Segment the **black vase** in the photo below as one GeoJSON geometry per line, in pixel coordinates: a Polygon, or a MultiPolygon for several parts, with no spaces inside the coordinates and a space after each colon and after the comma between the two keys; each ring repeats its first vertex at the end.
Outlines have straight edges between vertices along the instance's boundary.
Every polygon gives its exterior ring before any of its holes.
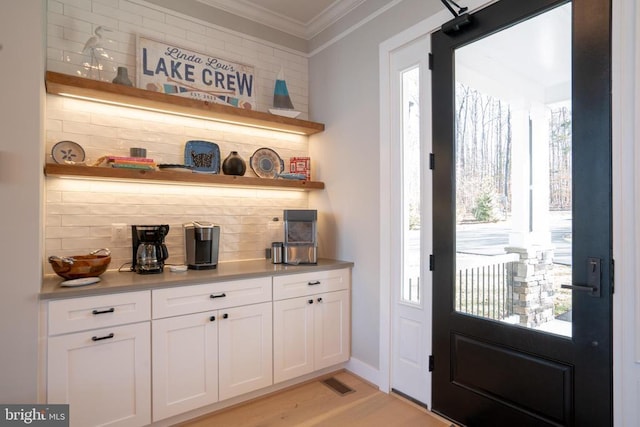
{"type": "Polygon", "coordinates": [[[238,153],[237,151],[231,151],[229,155],[225,158],[222,165],[223,174],[230,175],[243,176],[246,171],[246,163],[238,153]]]}

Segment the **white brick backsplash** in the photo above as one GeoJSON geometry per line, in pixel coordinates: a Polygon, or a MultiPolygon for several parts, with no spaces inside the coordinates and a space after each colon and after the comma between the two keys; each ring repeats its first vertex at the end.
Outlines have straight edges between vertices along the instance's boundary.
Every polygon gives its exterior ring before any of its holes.
{"type": "Polygon", "coordinates": [[[95,1],[93,5],[93,10],[96,14],[109,17],[115,19],[119,21],[130,23],[130,24],[141,25],[143,20],[141,15],[113,7],[111,6],[118,3],[112,1],[111,4],[102,4],[95,1]]]}
{"type": "MultiPolygon", "coordinates": [[[[273,217],[282,218],[283,209],[303,209],[308,207],[308,192],[247,188],[71,179],[47,177],[46,182],[45,203],[45,272],[52,272],[47,259],[51,254],[60,256],[84,254],[106,246],[112,251],[112,262],[109,268],[114,270],[130,262],[132,255],[130,226],[134,224],[169,224],[170,230],[166,240],[170,255],[168,263],[184,263],[183,224],[194,220],[209,221],[221,226],[220,262],[262,258],[272,238],[266,227],[273,217]],[[111,242],[111,226],[114,222],[127,224],[127,237],[124,241],[111,242]]],[[[307,117],[308,93],[308,61],[306,57],[243,37],[239,34],[198,21],[193,21],[156,6],[149,7],[126,0],[48,0],[48,70],[76,75],[87,75],[81,63],[87,61],[87,55],[81,52],[84,44],[99,24],[114,30],[104,33],[103,45],[113,61],[105,61],[101,79],[108,81],[114,77],[116,66],[127,66],[131,80],[136,78],[135,40],[137,35],[172,43],[185,48],[254,66],[257,110],[264,111],[271,107],[275,77],[282,66],[296,110],[302,111],[301,119],[307,117]]],[[[288,172],[289,157],[308,155],[308,138],[296,135],[108,105],[47,95],[45,153],[49,162],[51,147],[60,140],[69,139],[83,145],[89,163],[104,155],[128,155],[129,147],[145,147],[149,156],[160,163],[184,163],[184,143],[195,138],[219,144],[221,161],[232,151],[238,151],[247,163],[247,176],[255,176],[249,165],[250,156],[259,148],[268,147],[279,153],[288,172]]]]}

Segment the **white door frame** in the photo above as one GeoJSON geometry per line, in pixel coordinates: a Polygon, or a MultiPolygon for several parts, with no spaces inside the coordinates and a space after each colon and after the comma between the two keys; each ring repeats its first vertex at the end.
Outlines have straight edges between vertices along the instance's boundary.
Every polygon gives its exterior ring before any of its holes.
{"type": "MultiPolygon", "coordinates": [[[[401,258],[398,250],[393,252],[392,247],[398,247],[398,243],[394,243],[393,236],[398,234],[392,225],[393,209],[391,205],[392,197],[392,189],[399,187],[400,174],[394,173],[393,166],[389,161],[392,156],[392,129],[391,122],[392,112],[390,107],[391,57],[393,51],[415,40],[438,30],[442,24],[450,20],[452,16],[448,10],[444,10],[418,23],[380,44],[379,49],[380,95],[380,140],[379,144],[380,196],[380,265],[379,269],[380,285],[380,358],[378,388],[387,393],[391,392],[392,310],[393,299],[391,293],[393,280],[392,273],[400,270],[401,258]]],[[[493,2],[496,0],[469,0],[466,5],[472,12],[493,2]]],[[[430,304],[431,298],[431,289],[425,289],[424,297],[426,304],[430,304]]],[[[430,90],[426,97],[430,104],[431,95],[430,90]]],[[[431,136],[427,135],[429,146],[431,136]]],[[[431,213],[427,213],[427,217],[431,217],[431,213]]],[[[427,402],[430,407],[432,402],[427,402]]]]}

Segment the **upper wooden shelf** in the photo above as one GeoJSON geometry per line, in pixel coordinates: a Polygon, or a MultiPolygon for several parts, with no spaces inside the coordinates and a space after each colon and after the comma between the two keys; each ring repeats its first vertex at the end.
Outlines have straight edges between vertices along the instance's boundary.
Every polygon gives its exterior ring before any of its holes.
{"type": "Polygon", "coordinates": [[[254,177],[238,176],[167,171],[156,171],[129,169],[122,169],[106,167],[100,167],[46,163],[44,173],[48,176],[63,176],[112,179],[153,181],[175,183],[185,183],[201,185],[211,185],[251,187],[267,187],[277,189],[320,190],[325,187],[323,182],[280,179],[273,179],[254,177]]]}
{"type": "Polygon", "coordinates": [[[48,71],[46,75],[46,89],[49,94],[64,95],[102,102],[181,115],[203,118],[209,120],[280,131],[305,135],[310,135],[324,131],[324,124],[303,120],[284,117],[258,111],[248,110],[187,98],[89,79],[48,71]]]}

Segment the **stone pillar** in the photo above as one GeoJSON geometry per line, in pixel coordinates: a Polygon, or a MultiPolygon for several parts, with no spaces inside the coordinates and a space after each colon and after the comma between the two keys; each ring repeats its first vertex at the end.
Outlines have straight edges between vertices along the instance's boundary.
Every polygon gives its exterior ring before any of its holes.
{"type": "Polygon", "coordinates": [[[552,276],[554,249],[549,246],[530,246],[526,248],[518,247],[505,247],[506,253],[515,253],[519,255],[511,280],[513,293],[511,299],[513,314],[518,316],[520,326],[536,327],[554,319],[554,308],[553,299],[554,293],[552,276]]]}

